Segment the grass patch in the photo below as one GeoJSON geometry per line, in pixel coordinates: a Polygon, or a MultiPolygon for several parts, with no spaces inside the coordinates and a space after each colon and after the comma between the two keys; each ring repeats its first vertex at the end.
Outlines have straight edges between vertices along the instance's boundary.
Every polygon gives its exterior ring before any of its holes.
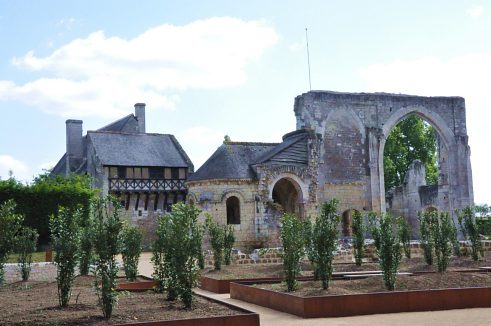
{"type": "MultiPolygon", "coordinates": [[[[46,260],[46,254],[43,250],[43,252],[37,252],[33,253],[32,257],[32,261],[33,263],[40,262],[45,262],[46,260]]],[[[19,254],[11,254],[8,259],[7,262],[8,263],[17,263],[18,255],[19,254]]]]}

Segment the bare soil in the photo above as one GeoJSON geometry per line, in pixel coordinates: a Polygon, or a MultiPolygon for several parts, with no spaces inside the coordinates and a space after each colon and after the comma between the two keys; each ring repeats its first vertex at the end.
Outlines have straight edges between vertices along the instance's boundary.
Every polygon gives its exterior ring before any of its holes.
{"type": "Polygon", "coordinates": [[[165,300],[165,294],[156,293],[152,291],[140,292],[122,292],[119,298],[119,303],[114,309],[112,318],[108,321],[104,320],[102,316],[102,311],[97,304],[97,296],[93,287],[94,278],[90,276],[78,276],[75,281],[69,306],[65,308],[58,307],[57,282],[45,282],[35,281],[11,283],[0,289],[0,305],[1,309],[0,320],[1,325],[87,325],[108,325],[142,321],[165,320],[240,314],[241,312],[195,295],[193,309],[186,310],[180,301],[170,302],[165,300]]]}
{"type": "MultiPolygon", "coordinates": [[[[439,273],[416,275],[411,276],[405,275],[401,275],[397,277],[396,287],[395,291],[420,290],[454,288],[479,287],[491,287],[491,273],[466,273],[446,272],[444,273],[439,273]]],[[[332,280],[327,290],[322,290],[322,285],[320,281],[313,281],[299,282],[299,288],[294,292],[290,292],[290,294],[303,297],[331,295],[343,295],[382,292],[386,292],[384,285],[382,276],[372,276],[364,279],[348,280],[332,280]]],[[[280,292],[286,292],[286,284],[257,284],[256,287],[280,292]]]]}

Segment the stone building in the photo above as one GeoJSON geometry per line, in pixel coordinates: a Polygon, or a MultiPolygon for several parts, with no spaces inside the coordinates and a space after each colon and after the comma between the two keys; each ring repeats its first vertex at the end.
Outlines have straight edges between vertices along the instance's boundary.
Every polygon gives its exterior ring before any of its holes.
{"type": "Polygon", "coordinates": [[[296,97],[294,108],[298,129],[284,136],[280,144],[225,142],[197,172],[188,179],[189,201],[197,205],[222,223],[233,224],[237,230],[238,246],[249,246],[274,245],[279,243],[278,234],[279,218],[282,212],[293,212],[303,217],[318,213],[321,204],[333,198],[339,199],[339,210],[343,217],[342,234],[349,237],[351,230],[351,215],[354,210],[382,212],[388,210],[406,217],[414,228],[417,211],[430,207],[451,212],[457,209],[473,204],[472,178],[466,123],[464,99],[459,97],[427,97],[380,93],[342,93],[326,91],[312,91],[296,97]],[[422,171],[416,161],[410,170],[403,195],[394,195],[394,190],[387,201],[384,186],[383,157],[385,142],[393,127],[412,114],[418,115],[436,129],[439,148],[438,164],[439,170],[439,184],[428,188],[421,180],[422,171]]]}
{"type": "Polygon", "coordinates": [[[135,107],[135,114],[131,114],[95,131],[89,131],[83,136],[83,122],[79,120],[66,120],[66,152],[50,173],[67,175],[73,173],[91,175],[93,187],[101,189],[102,195],[113,194],[120,199],[127,217],[136,223],[141,225],[151,232],[154,227],[156,214],[170,211],[172,204],[186,199],[187,192],[185,181],[189,174],[193,172],[193,164],[177,140],[173,135],[165,134],[146,133],[145,120],[145,104],[137,103],[135,107]]]}

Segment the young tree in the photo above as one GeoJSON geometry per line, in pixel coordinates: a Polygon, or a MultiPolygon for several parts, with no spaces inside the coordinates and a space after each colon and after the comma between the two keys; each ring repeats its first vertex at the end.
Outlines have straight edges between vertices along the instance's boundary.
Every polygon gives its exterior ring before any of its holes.
{"type": "Polygon", "coordinates": [[[79,269],[81,275],[88,275],[92,256],[92,245],[93,241],[92,236],[93,236],[92,232],[92,228],[90,224],[90,218],[86,219],[84,224],[81,228],[80,233],[80,238],[79,269]]]}
{"type": "Polygon", "coordinates": [[[221,270],[221,267],[223,259],[223,252],[225,243],[225,239],[226,227],[222,226],[215,222],[213,220],[211,215],[208,215],[206,219],[206,226],[208,233],[210,237],[210,241],[214,256],[214,270],[221,270]]]}
{"type": "Polygon", "coordinates": [[[379,264],[383,274],[384,282],[387,290],[392,291],[394,290],[395,286],[398,269],[402,254],[401,253],[401,246],[399,236],[398,225],[396,219],[389,214],[382,214],[379,219],[380,246],[377,252],[379,259],[379,264]]]}
{"type": "Polygon", "coordinates": [[[37,231],[31,228],[27,227],[22,227],[19,232],[16,238],[16,246],[15,250],[18,255],[17,261],[19,270],[23,281],[27,281],[29,278],[31,270],[32,258],[32,253],[35,252],[37,243],[38,235],[37,231]]]}
{"type": "Polygon", "coordinates": [[[434,128],[416,115],[412,115],[402,121],[393,128],[389,135],[385,144],[384,157],[384,175],[385,189],[387,190],[393,187],[401,185],[403,182],[408,168],[412,161],[419,159],[424,163],[426,172],[426,180],[428,185],[432,185],[437,184],[438,176],[438,169],[436,161],[436,156],[437,150],[435,132],[434,128]]]}
{"type": "Polygon", "coordinates": [[[13,200],[9,200],[4,203],[0,205],[0,288],[4,283],[4,266],[7,261],[8,257],[13,251],[15,244],[15,237],[20,230],[23,219],[22,215],[16,214],[15,211],[16,205],[13,200]]]}
{"type": "Polygon", "coordinates": [[[168,293],[168,299],[175,299],[175,296],[169,298],[169,291],[174,291],[183,302],[186,308],[190,308],[192,304],[192,289],[196,284],[199,271],[197,263],[202,250],[201,244],[203,235],[203,231],[201,227],[198,223],[198,217],[200,210],[192,206],[187,205],[183,203],[178,203],[173,205],[171,214],[162,216],[159,220],[158,235],[164,255],[164,265],[162,269],[165,280],[164,283],[168,293]]]}
{"type": "Polygon", "coordinates": [[[314,280],[318,280],[318,272],[317,263],[318,259],[317,257],[317,253],[314,246],[313,235],[313,224],[310,217],[304,221],[303,227],[303,231],[304,247],[308,258],[312,266],[314,274],[314,280]]]}
{"type": "Polygon", "coordinates": [[[300,260],[304,253],[303,224],[301,220],[294,214],[285,213],[282,218],[281,236],[283,247],[283,268],[285,281],[287,285],[287,291],[291,292],[295,290],[297,286],[297,279],[300,272],[300,260]]]}
{"type": "Polygon", "coordinates": [[[441,212],[433,221],[431,225],[431,230],[435,245],[435,255],[437,262],[438,271],[443,272],[447,269],[449,258],[451,254],[452,250],[451,244],[452,238],[453,230],[448,213],[441,212]]]}
{"type": "Polygon", "coordinates": [[[135,226],[125,224],[123,228],[122,237],[122,247],[121,251],[125,273],[126,279],[130,281],[135,281],[137,277],[138,273],[138,264],[142,249],[142,244],[143,234],[141,230],[135,226]]]}
{"type": "Polygon", "coordinates": [[[75,268],[77,264],[79,248],[78,249],[79,226],[79,222],[82,215],[80,209],[67,208],[59,207],[58,216],[52,215],[50,219],[50,226],[53,249],[55,253],[54,261],[57,267],[58,299],[61,307],[67,307],[71,295],[71,291],[75,275],[75,268]]]}
{"type": "Polygon", "coordinates": [[[353,217],[353,223],[352,228],[354,240],[353,243],[354,254],[355,258],[355,262],[357,266],[362,266],[362,260],[365,255],[365,235],[366,227],[364,226],[362,214],[359,211],[355,210],[353,217]]]}
{"type": "Polygon", "coordinates": [[[471,243],[471,255],[473,260],[477,261],[481,255],[483,258],[483,250],[478,227],[476,220],[474,208],[469,206],[460,211],[455,211],[458,216],[459,222],[461,225],[462,231],[465,237],[468,236],[471,243]]]}
{"type": "MultiPolygon", "coordinates": [[[[224,251],[223,249],[224,261],[225,265],[229,265],[231,264],[232,252],[233,246],[235,242],[235,238],[233,226],[231,225],[230,225],[225,228],[224,241],[224,251]]],[[[199,258],[201,259],[202,254],[199,258]]]]}
{"type": "Polygon", "coordinates": [[[399,236],[402,246],[405,255],[407,259],[411,259],[411,250],[410,243],[411,231],[409,225],[407,221],[404,217],[400,216],[397,220],[398,221],[399,231],[399,236]]]}
{"type": "Polygon", "coordinates": [[[322,283],[323,290],[328,288],[332,273],[332,263],[337,242],[338,228],[340,221],[340,217],[337,213],[337,206],[338,202],[336,199],[332,199],[331,201],[322,205],[321,214],[317,216],[313,230],[313,242],[316,259],[315,263],[318,271],[318,276],[322,283]]]}
{"type": "Polygon", "coordinates": [[[121,208],[120,204],[116,198],[110,196],[103,198],[98,198],[94,199],[91,205],[91,215],[93,226],[93,246],[96,257],[96,267],[94,272],[95,278],[95,285],[98,296],[98,302],[102,309],[103,313],[105,319],[110,319],[114,307],[117,302],[116,279],[118,270],[118,266],[116,260],[116,256],[120,251],[120,235],[123,225],[121,218],[121,208]]]}
{"type": "Polygon", "coordinates": [[[433,265],[433,261],[434,239],[431,231],[433,222],[439,213],[435,211],[427,211],[423,213],[421,212],[418,213],[418,219],[420,223],[420,233],[421,243],[423,250],[425,260],[428,265],[433,265]]]}
{"type": "Polygon", "coordinates": [[[458,239],[458,232],[457,227],[455,223],[454,219],[451,218],[452,228],[451,239],[453,251],[453,254],[458,257],[459,257],[462,255],[461,251],[460,242],[458,239]]]}

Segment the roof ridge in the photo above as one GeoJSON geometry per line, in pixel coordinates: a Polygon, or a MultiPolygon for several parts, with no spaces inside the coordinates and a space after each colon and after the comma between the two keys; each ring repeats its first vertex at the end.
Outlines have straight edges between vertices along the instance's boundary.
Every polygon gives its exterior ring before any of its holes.
{"type": "Polygon", "coordinates": [[[257,142],[245,142],[231,141],[230,141],[222,143],[225,145],[244,145],[263,146],[275,146],[281,143],[275,143],[257,142]]]}
{"type": "Polygon", "coordinates": [[[98,130],[103,131],[103,130],[108,128],[124,120],[128,120],[131,117],[135,117],[133,113],[131,113],[127,115],[106,125],[98,129],[98,130]]]}
{"type": "Polygon", "coordinates": [[[171,134],[151,133],[140,133],[128,132],[118,131],[100,130],[88,130],[87,133],[109,134],[129,135],[141,136],[145,135],[156,136],[170,136],[168,137],[175,136],[171,134]]]}

